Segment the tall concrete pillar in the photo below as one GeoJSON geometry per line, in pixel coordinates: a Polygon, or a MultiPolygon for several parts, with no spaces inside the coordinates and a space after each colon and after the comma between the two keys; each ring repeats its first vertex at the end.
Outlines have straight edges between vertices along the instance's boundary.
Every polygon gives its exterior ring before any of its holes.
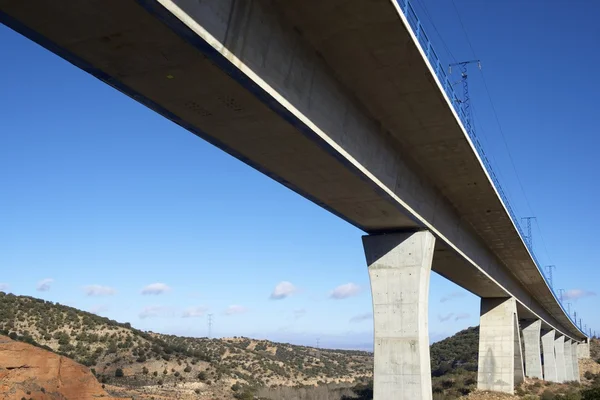
{"type": "Polygon", "coordinates": [[[541,357],[541,350],[540,346],[541,334],[541,320],[535,321],[523,321],[521,326],[523,334],[525,366],[525,374],[527,377],[534,378],[543,379],[541,357]]]}
{"type": "Polygon", "coordinates": [[[520,335],[517,318],[516,300],[512,298],[481,298],[480,334],[478,364],[478,389],[503,392],[513,394],[515,385],[521,383],[524,379],[523,363],[521,350],[520,335]]]}
{"type": "Polygon", "coordinates": [[[564,349],[565,371],[565,381],[574,381],[574,375],[572,359],[572,343],[571,339],[565,339],[564,344],[564,349]]]}
{"type": "Polygon", "coordinates": [[[573,378],[574,381],[580,382],[580,375],[578,357],[577,353],[578,349],[578,343],[574,341],[573,340],[571,354],[572,358],[573,378]]]}
{"type": "Polygon", "coordinates": [[[428,328],[428,298],[430,274],[434,251],[435,237],[428,231],[364,236],[363,242],[371,284],[374,320],[374,400],[398,400],[432,400],[431,373],[428,328]]]}
{"type": "Polygon", "coordinates": [[[564,336],[560,336],[555,339],[555,354],[556,358],[557,380],[560,383],[564,382],[567,380],[565,360],[564,347],[564,336]]]}
{"type": "Polygon", "coordinates": [[[557,377],[557,372],[555,350],[555,330],[550,330],[542,335],[543,360],[544,380],[552,382],[560,382],[557,377]]]}
{"type": "Polygon", "coordinates": [[[588,338],[583,342],[579,344],[578,345],[578,358],[590,358],[590,347],[589,338],[588,338]]]}

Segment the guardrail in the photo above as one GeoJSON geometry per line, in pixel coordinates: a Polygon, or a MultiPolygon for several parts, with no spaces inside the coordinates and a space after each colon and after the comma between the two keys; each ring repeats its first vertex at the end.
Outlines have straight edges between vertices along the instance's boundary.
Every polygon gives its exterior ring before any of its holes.
{"type": "MultiPolygon", "coordinates": [[[[455,100],[459,99],[445,71],[446,67],[442,64],[429,39],[409,0],[396,0],[409,23],[418,41],[438,79],[452,103],[455,110],[464,126],[468,126],[467,122],[468,118],[463,107],[461,102],[455,100]]],[[[469,136],[490,177],[516,228],[521,239],[525,244],[529,251],[535,264],[538,269],[563,310],[573,324],[583,331],[582,326],[572,319],[570,314],[565,309],[560,298],[552,286],[540,263],[539,263],[532,247],[527,240],[517,217],[501,184],[473,128],[466,130],[469,136]]]]}

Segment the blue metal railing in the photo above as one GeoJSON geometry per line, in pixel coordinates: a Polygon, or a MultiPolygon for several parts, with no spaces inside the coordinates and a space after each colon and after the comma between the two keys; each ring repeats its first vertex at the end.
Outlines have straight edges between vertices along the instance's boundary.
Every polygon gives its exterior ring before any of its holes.
{"type": "MultiPolygon", "coordinates": [[[[445,67],[440,61],[416,13],[409,0],[396,0],[414,33],[431,66],[450,100],[463,125],[466,126],[467,116],[461,102],[445,72],[445,67]]],[[[571,316],[565,309],[560,298],[556,293],[537,258],[529,241],[524,240],[525,236],[519,221],[499,180],[492,167],[483,147],[477,137],[474,128],[467,132],[476,149],[477,152],[483,163],[485,168],[502,200],[520,236],[532,257],[534,263],[538,269],[563,310],[573,324],[582,330],[581,324],[574,321],[571,316]]]]}

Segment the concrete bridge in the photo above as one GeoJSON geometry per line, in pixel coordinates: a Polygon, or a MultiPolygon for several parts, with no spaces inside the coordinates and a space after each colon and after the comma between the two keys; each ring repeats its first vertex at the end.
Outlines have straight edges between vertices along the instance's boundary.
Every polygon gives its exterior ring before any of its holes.
{"type": "Polygon", "coordinates": [[[403,0],[79,0],[66,1],[0,0],[0,21],[68,61],[366,232],[363,242],[372,287],[375,333],[374,399],[432,399],[431,388],[427,307],[431,269],[481,298],[478,388],[511,393],[525,375],[558,382],[578,379],[577,356],[585,356],[587,337],[568,315],[543,276],[522,237],[483,154],[463,126],[459,108],[452,104],[441,66],[410,6],[403,0]]]}

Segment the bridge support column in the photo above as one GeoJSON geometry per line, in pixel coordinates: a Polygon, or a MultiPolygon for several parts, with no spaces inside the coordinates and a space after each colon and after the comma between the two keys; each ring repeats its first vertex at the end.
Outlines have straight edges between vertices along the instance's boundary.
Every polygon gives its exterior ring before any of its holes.
{"type": "Polygon", "coordinates": [[[513,394],[515,386],[524,380],[523,365],[517,314],[516,302],[515,298],[481,298],[480,332],[478,364],[478,389],[503,392],[513,394]]]}
{"type": "Polygon", "coordinates": [[[580,382],[580,378],[579,365],[577,352],[578,350],[578,346],[579,346],[577,342],[573,341],[572,344],[571,354],[572,358],[573,378],[572,380],[579,382],[580,382]]]}
{"type": "Polygon", "coordinates": [[[557,377],[557,381],[560,383],[567,381],[566,370],[565,358],[564,349],[564,336],[560,336],[555,339],[555,353],[556,359],[557,377]]]}
{"type": "Polygon", "coordinates": [[[541,339],[542,341],[543,354],[543,358],[544,380],[552,382],[560,382],[557,377],[557,372],[555,350],[555,330],[550,330],[542,335],[541,339]]]}
{"type": "Polygon", "coordinates": [[[564,344],[564,349],[565,371],[565,381],[574,381],[574,375],[572,359],[572,343],[571,339],[565,339],[564,344]]]}
{"type": "Polygon", "coordinates": [[[582,359],[583,358],[590,358],[590,346],[589,339],[590,341],[589,337],[588,339],[578,345],[578,358],[582,359]]]}
{"type": "Polygon", "coordinates": [[[432,400],[431,373],[428,328],[428,298],[430,275],[434,249],[435,237],[428,231],[364,236],[363,242],[371,284],[374,318],[374,400],[415,400],[432,400]]]}
{"type": "Polygon", "coordinates": [[[525,351],[525,374],[527,377],[534,378],[543,379],[541,357],[540,341],[541,339],[541,320],[535,321],[524,321],[522,325],[523,327],[523,339],[525,351]]]}

